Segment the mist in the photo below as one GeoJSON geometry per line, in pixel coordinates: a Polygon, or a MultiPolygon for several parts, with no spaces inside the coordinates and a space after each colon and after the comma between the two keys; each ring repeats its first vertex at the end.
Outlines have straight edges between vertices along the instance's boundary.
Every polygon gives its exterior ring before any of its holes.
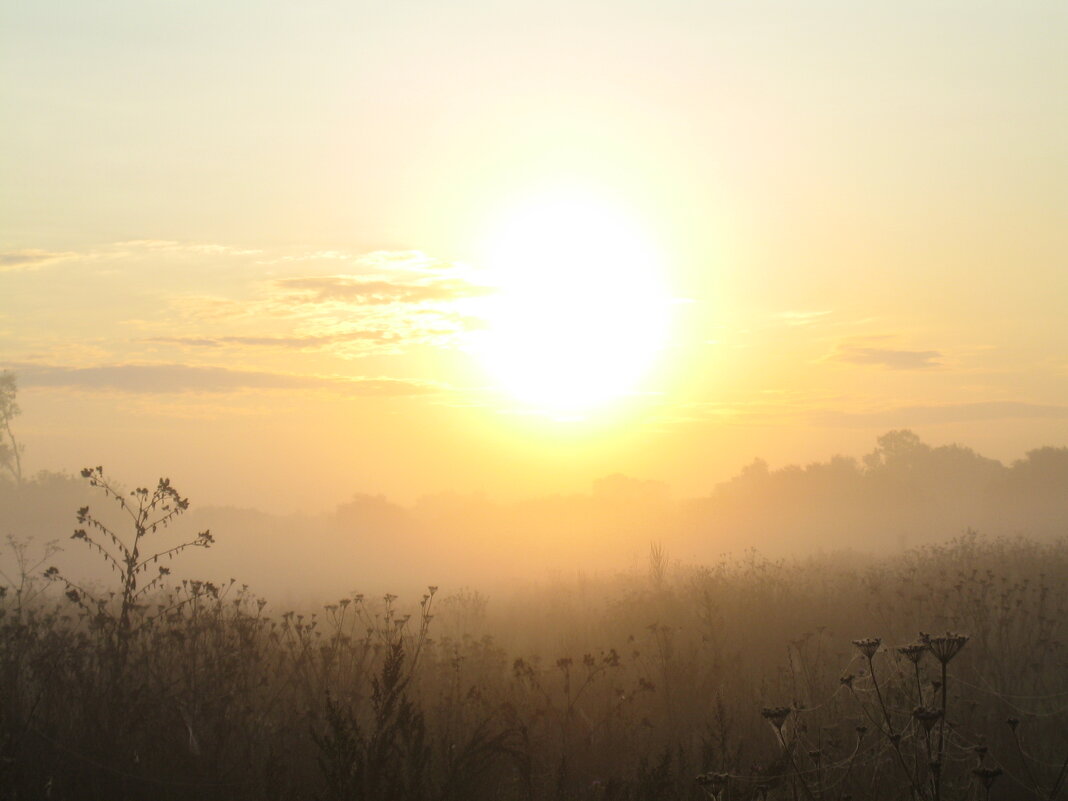
{"type": "MultiPolygon", "coordinates": [[[[1068,532],[1068,447],[1039,447],[1007,466],[960,444],[931,446],[909,430],[895,430],[878,437],[872,450],[861,457],[836,456],[826,461],[773,468],[758,458],[702,497],[676,498],[664,483],[615,474],[596,480],[586,493],[539,496],[516,502],[501,502],[481,494],[448,493],[425,496],[406,506],[381,495],[357,492],[325,514],[281,516],[250,508],[190,505],[189,512],[165,535],[174,538],[210,529],[216,544],[183,559],[182,571],[220,581],[233,577],[268,597],[322,603],[351,591],[414,594],[424,586],[475,587],[494,594],[519,582],[536,583],[549,577],[602,576],[643,569],[652,545],[663,549],[671,563],[706,564],[752,549],[768,558],[801,557],[820,552],[878,556],[943,542],[971,531],[993,537],[1025,537],[1049,543],[1068,532]]],[[[76,575],[97,576],[96,559],[67,541],[74,526],[74,512],[85,505],[108,515],[108,501],[93,493],[81,477],[45,472],[19,485],[0,483],[0,534],[58,541],[63,548],[55,560],[76,575]]]]}
{"type": "Polygon", "coordinates": [[[35,2],[1,3],[0,260],[0,801],[1055,801],[1068,795],[1068,229],[1068,5],[1062,3],[524,2],[35,2]]]}
{"type": "Polygon", "coordinates": [[[1058,700],[1066,693],[1056,658],[1068,619],[1068,447],[1040,447],[1008,466],[961,445],[930,446],[908,430],[882,434],[867,454],[774,469],[758,458],[700,498],[674,498],[666,484],[615,474],[595,481],[588,492],[500,502],[481,495],[437,494],[403,506],[381,495],[356,493],[325,514],[280,516],[253,509],[189,504],[166,479],[149,486],[123,485],[98,468],[0,482],[0,652],[17,706],[4,714],[30,723],[11,748],[15,787],[54,782],[62,799],[93,798],[184,798],[191,788],[214,799],[262,797],[427,801],[481,799],[699,801],[732,786],[745,801],[882,783],[869,798],[890,801],[911,787],[917,798],[971,800],[976,781],[999,788],[986,798],[1046,798],[1062,782],[1058,700]],[[942,745],[919,729],[866,734],[880,714],[891,728],[946,718],[938,703],[962,716],[942,745]],[[866,738],[887,739],[913,762],[929,751],[940,758],[895,779],[884,778],[894,760],[866,738]],[[1008,771],[1033,771],[1024,795],[1000,777],[1008,771]],[[1036,744],[1013,752],[1016,727],[1024,727],[1036,744]],[[780,760],[807,745],[804,767],[780,760]],[[395,744],[387,754],[373,750],[381,737],[395,744]],[[955,732],[981,732],[978,747],[955,732]]]}

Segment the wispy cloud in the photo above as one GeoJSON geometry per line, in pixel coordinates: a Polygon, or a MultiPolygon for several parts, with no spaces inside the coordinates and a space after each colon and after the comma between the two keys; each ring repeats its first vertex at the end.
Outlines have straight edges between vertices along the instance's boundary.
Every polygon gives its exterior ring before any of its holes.
{"type": "Polygon", "coordinates": [[[262,250],[245,248],[217,243],[187,242],[172,240],[141,239],[116,242],[109,249],[121,253],[139,251],[182,253],[198,255],[251,256],[262,254],[262,250]]]}
{"type": "Polygon", "coordinates": [[[257,259],[257,264],[277,264],[315,262],[346,262],[357,272],[384,272],[395,273],[401,271],[426,274],[431,274],[454,271],[464,266],[457,263],[436,258],[418,250],[379,250],[361,253],[356,253],[340,250],[324,250],[320,249],[278,254],[264,253],[261,259],[257,259]]]}
{"type": "Polygon", "coordinates": [[[252,336],[184,337],[164,336],[147,338],[141,341],[158,344],[175,345],[192,348],[219,348],[229,346],[270,348],[304,350],[315,350],[334,345],[353,342],[367,342],[378,343],[391,342],[397,339],[397,335],[389,331],[361,330],[359,331],[320,335],[268,336],[252,336]]]}
{"type": "Polygon", "coordinates": [[[17,372],[21,387],[47,387],[143,394],[222,393],[252,389],[269,390],[319,389],[361,396],[393,396],[434,394],[445,391],[445,387],[434,383],[384,377],[330,377],[175,364],[114,364],[89,367],[77,367],[30,364],[6,365],[17,372]]]}
{"type": "Polygon", "coordinates": [[[876,336],[847,340],[839,343],[835,350],[826,359],[854,364],[875,366],[896,370],[921,370],[939,368],[944,366],[939,360],[944,357],[941,351],[905,349],[883,346],[877,343],[891,339],[889,336],[876,336]]]}
{"type": "Polygon", "coordinates": [[[809,413],[809,421],[816,425],[864,428],[904,427],[978,421],[1013,419],[1068,419],[1068,405],[1048,405],[1009,401],[991,401],[940,405],[924,405],[904,406],[883,410],[863,412],[850,412],[827,410],[809,413]]]}
{"type": "Polygon", "coordinates": [[[449,278],[409,283],[338,275],[331,276],[284,278],[275,282],[276,286],[290,293],[293,300],[303,303],[316,303],[337,302],[372,305],[398,303],[417,303],[427,301],[447,301],[486,295],[490,292],[489,288],[473,284],[461,279],[449,278]]]}
{"type": "Polygon", "coordinates": [[[317,250],[285,255],[275,258],[260,259],[257,263],[266,264],[294,262],[323,261],[355,261],[359,256],[345,251],[331,250],[317,250]]]}
{"type": "MultiPolygon", "coordinates": [[[[154,360],[164,347],[206,351],[229,349],[240,359],[239,349],[326,353],[345,360],[374,356],[401,356],[413,347],[452,349],[462,346],[471,331],[485,325],[478,317],[478,303],[461,303],[492,293],[466,264],[438,259],[419,251],[375,251],[361,254],[321,249],[262,250],[216,243],[155,239],[133,239],[63,252],[18,249],[0,253],[0,270],[28,270],[65,259],[88,263],[116,289],[106,299],[114,305],[113,330],[96,332],[114,361],[154,360]],[[146,271],[165,271],[168,280],[145,283],[146,271]],[[122,304],[128,287],[139,287],[137,302],[122,304]],[[184,274],[188,264],[189,283],[177,284],[173,277],[184,274]],[[226,275],[227,281],[213,282],[214,275],[226,275]],[[142,295],[155,292],[147,303],[142,295]]],[[[39,331],[37,341],[27,338],[15,359],[35,363],[100,364],[98,359],[80,361],[51,356],[39,331]]],[[[66,318],[73,329],[79,316],[73,313],[66,318]]],[[[175,361],[185,361],[181,356],[166,356],[175,361]]],[[[240,361],[225,366],[243,367],[240,361]]]]}
{"type": "Polygon", "coordinates": [[[118,259],[142,255],[161,254],[196,256],[213,256],[242,257],[258,255],[264,251],[215,243],[187,242],[172,240],[137,239],[123,241],[72,251],[54,251],[32,248],[0,251],[0,272],[36,269],[62,261],[77,260],[99,260],[118,259]]]}
{"type": "Polygon", "coordinates": [[[782,312],[775,316],[786,324],[792,326],[799,326],[810,325],[831,314],[830,310],[814,311],[804,311],[796,310],[791,311],[782,312]]]}
{"type": "Polygon", "coordinates": [[[65,252],[49,251],[38,249],[20,249],[18,250],[0,251],[0,272],[37,269],[52,263],[75,258],[80,254],[73,252],[65,252]]]}

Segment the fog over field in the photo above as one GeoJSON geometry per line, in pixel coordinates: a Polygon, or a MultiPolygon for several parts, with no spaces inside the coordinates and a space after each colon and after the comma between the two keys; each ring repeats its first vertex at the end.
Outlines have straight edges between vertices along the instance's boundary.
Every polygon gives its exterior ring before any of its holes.
{"type": "MultiPolygon", "coordinates": [[[[709,564],[753,550],[772,558],[843,552],[859,557],[899,554],[909,548],[940,543],[969,532],[1053,542],[1068,535],[1068,447],[1040,447],[1008,466],[960,444],[930,446],[909,430],[896,430],[879,437],[872,450],[858,458],[837,455],[828,461],[774,468],[758,458],[701,497],[679,498],[663,483],[614,474],[595,481],[588,492],[501,502],[483,495],[454,493],[426,496],[407,506],[383,496],[359,493],[323,514],[278,516],[255,509],[199,505],[194,498],[177,528],[187,535],[209,528],[216,537],[212,548],[183,560],[183,571],[218,580],[234,577],[267,595],[325,601],[353,589],[372,593],[414,591],[427,584],[501,591],[518,581],[535,582],[548,577],[603,576],[644,567],[651,546],[661,547],[673,563],[709,564]]],[[[65,551],[55,559],[77,573],[99,569],[94,558],[65,541],[75,527],[75,511],[86,504],[106,515],[110,511],[80,477],[44,472],[18,488],[10,481],[1,485],[0,534],[59,540],[65,551]]]]}
{"type": "Polygon", "coordinates": [[[0,801],[1064,801],[1068,793],[1068,7],[1064,0],[387,0],[0,0],[0,801]]]}
{"type": "Polygon", "coordinates": [[[1055,799],[1065,781],[1065,639],[1068,635],[1068,542],[1064,530],[1068,449],[1044,447],[1007,466],[958,445],[933,447],[904,430],[885,433],[866,456],[771,470],[759,459],[703,498],[673,499],[665,485],[616,475],[597,481],[589,493],[500,504],[479,496],[431,496],[404,507],[381,496],[357,495],[326,514],[279,516],[250,509],[191,506],[169,482],[130,490],[94,467],[77,476],[54,473],[0,482],[0,527],[9,537],[0,557],[0,656],[6,760],[0,768],[0,797],[13,800],[42,787],[64,799],[208,798],[451,801],[476,799],[677,801],[810,798],[1055,799]]]}

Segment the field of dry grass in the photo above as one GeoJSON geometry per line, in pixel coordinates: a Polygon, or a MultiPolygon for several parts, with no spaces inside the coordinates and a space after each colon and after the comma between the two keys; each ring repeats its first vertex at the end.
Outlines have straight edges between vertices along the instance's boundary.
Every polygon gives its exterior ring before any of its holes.
{"type": "Polygon", "coordinates": [[[13,542],[0,605],[0,799],[304,799],[384,801],[594,799],[1052,799],[1062,797],[1068,763],[1068,679],[1064,651],[1068,574],[1068,545],[967,537],[892,557],[821,556],[789,561],[769,561],[754,552],[713,565],[679,566],[654,547],[646,572],[548,582],[491,598],[469,589],[428,588],[423,598],[347,596],[317,609],[282,611],[238,583],[174,582],[148,547],[152,514],[181,514],[178,495],[158,489],[131,498],[131,531],[112,531],[83,510],[84,544],[115,555],[114,583],[83,588],[47,569],[49,555],[39,544],[13,542]]]}

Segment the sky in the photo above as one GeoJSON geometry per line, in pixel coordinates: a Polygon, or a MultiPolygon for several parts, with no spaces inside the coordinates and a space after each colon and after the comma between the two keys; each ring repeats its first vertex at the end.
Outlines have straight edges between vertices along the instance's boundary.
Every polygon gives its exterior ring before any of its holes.
{"type": "Polygon", "coordinates": [[[193,500],[285,511],[327,509],[359,491],[409,502],[427,493],[472,492],[503,498],[581,490],[612,472],[666,482],[680,495],[701,495],[759,455],[775,465],[867,452],[881,432],[910,427],[932,443],[961,442],[1007,462],[1040,445],[1068,445],[1068,6],[1060,2],[506,2],[487,0],[364,2],[69,2],[0,0],[0,367],[17,373],[23,412],[16,425],[29,471],[101,464],[120,480],[142,485],[166,474],[193,500]]]}

